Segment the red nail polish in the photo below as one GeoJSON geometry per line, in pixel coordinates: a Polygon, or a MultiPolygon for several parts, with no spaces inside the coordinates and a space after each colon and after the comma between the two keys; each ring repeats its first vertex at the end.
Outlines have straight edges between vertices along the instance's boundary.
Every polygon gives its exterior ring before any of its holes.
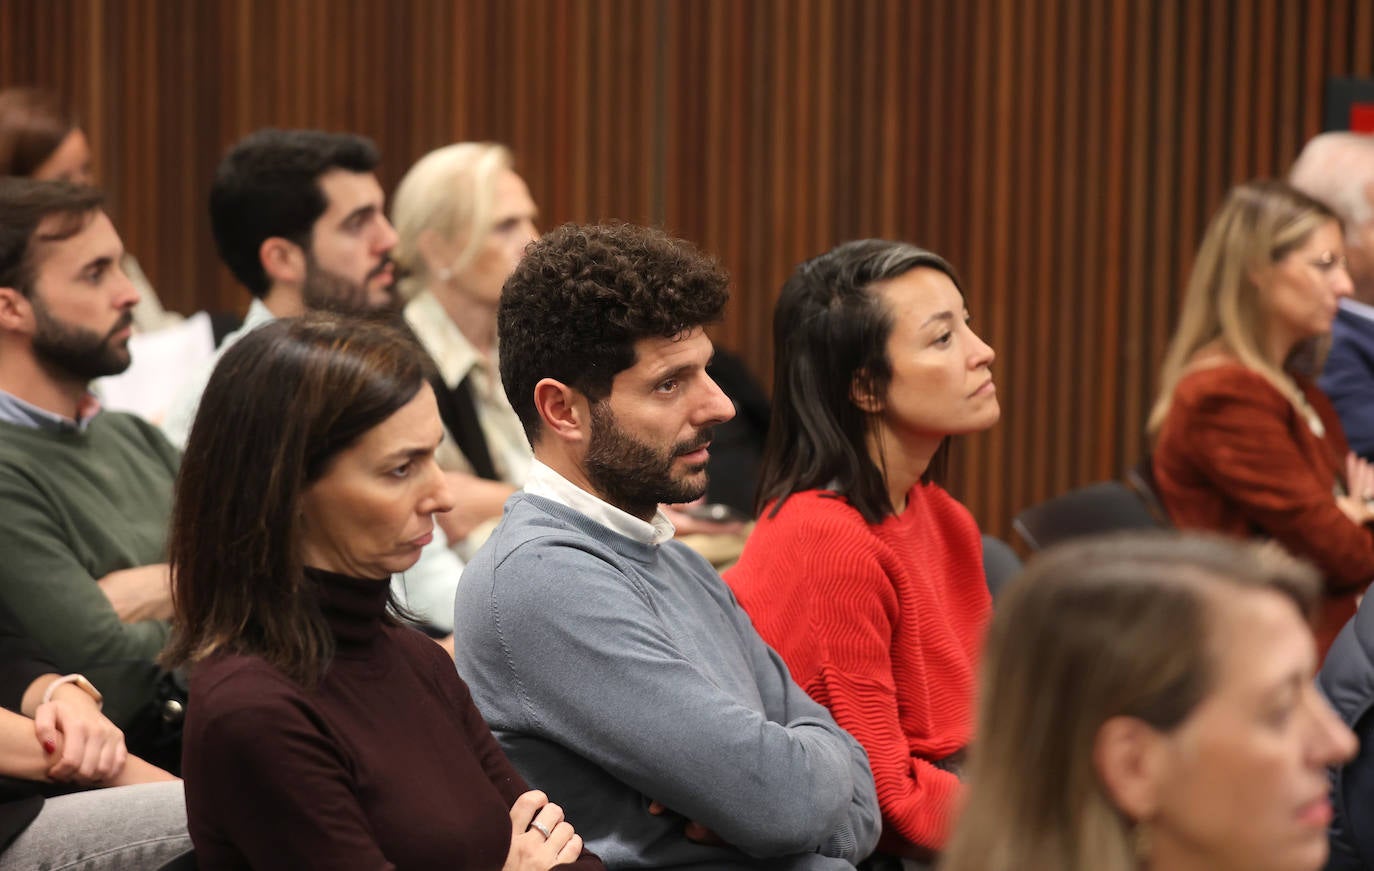
{"type": "Polygon", "coordinates": [[[50,754],[54,753],[56,749],[55,741],[51,739],[46,739],[41,743],[46,754],[50,754]]]}

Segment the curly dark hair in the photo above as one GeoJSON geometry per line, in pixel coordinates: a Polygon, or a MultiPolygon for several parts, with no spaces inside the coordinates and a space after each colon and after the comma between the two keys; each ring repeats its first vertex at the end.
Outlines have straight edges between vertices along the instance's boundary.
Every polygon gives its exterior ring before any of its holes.
{"type": "Polygon", "coordinates": [[[718,320],[728,299],[728,278],[720,265],[686,241],[670,237],[661,230],[626,224],[581,225],[565,224],[532,245],[503,289],[498,316],[501,373],[507,395],[532,445],[539,431],[540,421],[534,402],[534,387],[541,378],[553,378],[583,393],[592,402],[608,396],[614,376],[635,364],[635,343],[644,338],[673,337],[718,320]]]}
{"type": "Polygon", "coordinates": [[[229,150],[217,168],[208,203],[212,233],[219,255],[238,280],[257,298],[265,296],[271,286],[258,254],[264,240],[273,236],[288,239],[309,252],[313,226],[329,206],[317,181],[334,168],[356,173],[373,172],[380,159],[374,142],[362,136],[313,130],[286,130],[265,128],[245,136],[229,150]]]}

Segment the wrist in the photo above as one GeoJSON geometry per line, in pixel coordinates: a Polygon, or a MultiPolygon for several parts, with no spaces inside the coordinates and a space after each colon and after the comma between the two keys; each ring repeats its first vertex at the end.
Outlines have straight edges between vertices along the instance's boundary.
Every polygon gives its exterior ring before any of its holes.
{"type": "Polygon", "coordinates": [[[87,678],[80,674],[74,674],[63,675],[49,683],[43,695],[42,703],[45,704],[53,700],[56,692],[61,691],[74,698],[76,692],[94,701],[96,709],[100,710],[103,705],[103,696],[87,678]]]}

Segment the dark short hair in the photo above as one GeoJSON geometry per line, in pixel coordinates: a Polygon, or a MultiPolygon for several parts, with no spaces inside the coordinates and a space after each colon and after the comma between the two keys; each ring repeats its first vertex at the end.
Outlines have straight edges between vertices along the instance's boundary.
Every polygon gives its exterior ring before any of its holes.
{"type": "Polygon", "coordinates": [[[62,142],[78,125],[77,118],[52,93],[34,88],[17,87],[0,91],[0,176],[31,176],[58,148],[62,142]]]}
{"type": "Polygon", "coordinates": [[[298,506],[302,491],[325,474],[334,458],[417,396],[427,374],[424,353],[391,314],[355,317],[313,312],[302,317],[275,321],[251,332],[227,350],[209,380],[192,427],[176,485],[169,546],[174,585],[175,627],[163,660],[171,666],[197,661],[220,649],[257,655],[304,686],[317,682],[333,654],[333,640],[321,614],[314,586],[304,576],[298,506]]]}
{"type": "Polygon", "coordinates": [[[209,196],[209,211],[213,237],[221,258],[239,281],[256,297],[263,297],[271,286],[258,253],[264,240],[274,237],[284,238],[309,250],[312,228],[328,206],[318,178],[334,168],[357,173],[372,172],[380,158],[373,141],[357,135],[310,130],[268,129],[258,130],[236,143],[219,163],[209,196]]]}
{"type": "Polygon", "coordinates": [[[660,230],[627,224],[580,225],[564,224],[532,245],[504,287],[498,313],[501,373],[507,395],[532,444],[539,432],[540,420],[534,401],[534,386],[544,377],[556,379],[596,401],[608,396],[614,376],[635,364],[635,343],[647,337],[671,338],[719,319],[728,297],[728,278],[718,264],[684,240],[674,239],[660,230]]]}
{"type": "Polygon", "coordinates": [[[38,252],[44,243],[65,240],[80,232],[103,203],[103,194],[93,187],[61,181],[37,181],[24,178],[0,178],[0,287],[12,287],[27,297],[31,295],[38,252]],[[48,232],[38,235],[39,225],[50,216],[58,216],[63,219],[48,232]]]}
{"type": "MultiPolygon", "coordinates": [[[[937,269],[959,287],[959,280],[951,265],[938,255],[905,242],[870,239],[848,242],[800,264],[784,285],[774,313],[774,387],[771,418],[764,452],[756,509],[760,512],[772,501],[774,514],[791,494],[809,489],[837,487],[869,523],[876,523],[894,512],[883,472],[870,457],[866,440],[875,416],[855,405],[851,394],[857,378],[873,395],[886,395],[893,374],[886,347],[895,323],[887,307],[874,291],[874,285],[919,268],[937,269]]],[[[947,449],[943,442],[922,480],[941,475],[947,449]]]]}

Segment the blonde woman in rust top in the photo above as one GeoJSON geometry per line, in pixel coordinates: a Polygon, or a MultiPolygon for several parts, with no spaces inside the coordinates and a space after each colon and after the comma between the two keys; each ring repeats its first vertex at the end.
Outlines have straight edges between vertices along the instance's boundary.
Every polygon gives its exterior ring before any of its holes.
{"type": "Polygon", "coordinates": [[[184,736],[184,772],[189,829],[201,869],[332,869],[336,871],[449,868],[540,871],[568,863],[586,870],[603,868],[544,794],[530,790],[498,746],[453,665],[437,644],[392,616],[389,577],[412,566],[433,533],[433,514],[452,506],[446,480],[433,459],[443,431],[419,349],[398,327],[326,315],[274,322],[251,333],[225,353],[209,382],[188,442],[178,486],[171,541],[177,619],[167,661],[191,666],[191,696],[184,736]]]}
{"type": "Polygon", "coordinates": [[[1322,653],[1355,609],[1356,598],[1374,578],[1374,513],[1366,499],[1374,496],[1374,476],[1369,465],[1349,452],[1336,412],[1309,376],[1319,340],[1328,334],[1340,299],[1353,291],[1345,261],[1342,223],[1328,207],[1280,182],[1252,182],[1233,189],[1207,229],[1186,291],[1182,316],[1164,362],[1161,390],[1148,425],[1155,441],[1153,467],[1162,502],[1177,526],[1268,538],[1318,565],[1325,578],[1325,593],[1315,632],[1322,653]]]}

